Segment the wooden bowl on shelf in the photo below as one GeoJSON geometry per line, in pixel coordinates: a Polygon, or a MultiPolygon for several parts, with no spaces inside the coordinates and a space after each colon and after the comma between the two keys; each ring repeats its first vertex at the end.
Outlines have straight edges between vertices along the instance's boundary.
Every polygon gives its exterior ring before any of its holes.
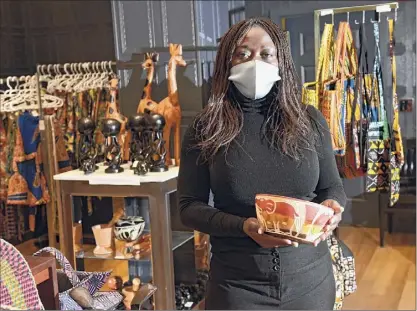
{"type": "Polygon", "coordinates": [[[298,242],[312,244],[323,232],[323,228],[329,220],[334,214],[334,210],[325,206],[307,201],[300,200],[282,196],[265,194],[258,194],[255,199],[256,203],[256,211],[258,220],[264,226],[266,234],[267,233],[298,242]]]}

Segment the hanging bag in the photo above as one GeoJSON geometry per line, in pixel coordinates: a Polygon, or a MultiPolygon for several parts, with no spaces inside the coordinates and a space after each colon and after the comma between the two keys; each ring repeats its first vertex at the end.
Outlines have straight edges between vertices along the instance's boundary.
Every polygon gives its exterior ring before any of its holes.
{"type": "Polygon", "coordinates": [[[390,207],[396,204],[399,198],[400,182],[400,172],[401,168],[404,163],[404,155],[401,131],[399,120],[398,103],[396,88],[397,84],[396,75],[396,60],[394,52],[395,45],[394,32],[394,19],[388,19],[390,46],[390,55],[392,70],[392,99],[393,113],[392,134],[390,158],[389,173],[390,171],[390,207]]]}
{"type": "Polygon", "coordinates": [[[321,101],[323,88],[323,84],[328,81],[332,78],[333,63],[334,45],[333,34],[334,28],[333,24],[325,24],[323,32],[319,55],[318,63],[316,71],[316,81],[304,83],[302,90],[302,103],[307,105],[311,105],[320,110],[321,110],[321,101]]]}
{"type": "Polygon", "coordinates": [[[366,84],[365,91],[367,103],[366,108],[366,112],[369,122],[369,130],[367,140],[367,165],[366,192],[384,191],[388,191],[390,184],[390,175],[389,171],[390,163],[391,140],[383,93],[383,86],[382,71],[379,41],[379,26],[376,22],[374,25],[375,49],[374,71],[372,76],[368,74],[366,84]]]}
{"type": "Polygon", "coordinates": [[[353,43],[352,33],[348,22],[340,22],[339,27],[338,34],[336,42],[333,75],[333,79],[324,84],[322,102],[322,112],[329,126],[332,137],[332,145],[336,156],[344,156],[346,151],[346,134],[345,127],[347,112],[347,105],[349,90],[353,85],[353,79],[356,74],[357,65],[356,52],[353,43]]]}
{"type": "Polygon", "coordinates": [[[364,73],[367,72],[368,65],[366,59],[367,52],[365,35],[363,29],[363,23],[359,29],[360,45],[357,71],[355,80],[348,80],[347,89],[347,111],[346,134],[346,155],[343,157],[336,157],[340,175],[344,178],[354,178],[365,175],[366,169],[365,165],[366,161],[365,156],[366,152],[365,139],[368,128],[367,120],[363,118],[363,109],[364,105],[363,96],[363,81],[364,73]],[[352,95],[352,83],[354,86],[352,95]]]}

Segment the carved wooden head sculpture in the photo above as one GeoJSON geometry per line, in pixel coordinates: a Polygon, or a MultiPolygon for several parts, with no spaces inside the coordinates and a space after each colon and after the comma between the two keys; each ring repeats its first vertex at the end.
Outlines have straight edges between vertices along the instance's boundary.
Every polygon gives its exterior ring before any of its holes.
{"type": "Polygon", "coordinates": [[[176,64],[183,67],[186,66],[186,63],[183,58],[182,53],[182,45],[180,44],[174,44],[170,43],[169,45],[169,49],[171,57],[170,61],[171,60],[175,61],[176,64]]]}
{"type": "Polygon", "coordinates": [[[142,68],[146,70],[147,69],[152,68],[150,67],[154,66],[154,63],[157,63],[159,59],[159,54],[154,52],[150,53],[145,53],[144,59],[145,58],[143,63],[142,64],[142,68]]]}

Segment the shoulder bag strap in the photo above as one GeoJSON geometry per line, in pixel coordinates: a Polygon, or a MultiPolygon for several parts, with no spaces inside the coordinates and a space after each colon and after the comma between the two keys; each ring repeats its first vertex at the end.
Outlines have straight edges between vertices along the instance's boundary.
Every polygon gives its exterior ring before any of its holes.
{"type": "Polygon", "coordinates": [[[396,153],[401,166],[403,165],[404,161],[404,154],[403,150],[401,134],[401,130],[399,121],[398,102],[396,89],[397,85],[396,72],[396,59],[394,51],[395,47],[394,28],[394,20],[389,18],[388,23],[389,29],[390,51],[390,55],[392,70],[392,106],[393,112],[392,133],[393,131],[392,140],[395,143],[392,143],[392,150],[396,153]]]}

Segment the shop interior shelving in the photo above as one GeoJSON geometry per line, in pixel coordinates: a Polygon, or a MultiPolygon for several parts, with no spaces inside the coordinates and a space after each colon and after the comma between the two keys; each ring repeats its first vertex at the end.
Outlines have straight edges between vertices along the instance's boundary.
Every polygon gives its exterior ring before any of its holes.
{"type": "MultiPolygon", "coordinates": [[[[180,284],[191,284],[197,280],[196,261],[194,245],[194,232],[173,224],[177,216],[173,215],[170,205],[177,186],[178,167],[171,167],[167,172],[157,173],[149,173],[145,176],[134,175],[127,164],[123,165],[125,169],[123,173],[115,174],[105,174],[103,165],[99,164],[98,170],[86,176],[81,170],[75,170],[53,176],[54,180],[58,181],[61,189],[62,199],[62,206],[58,211],[59,221],[63,234],[60,238],[61,250],[73,266],[80,270],[84,268],[83,260],[126,260],[129,264],[129,278],[139,276],[144,283],[151,282],[157,289],[153,296],[154,308],[158,310],[172,310],[176,309],[175,297],[176,289],[180,284]],[[93,251],[95,244],[83,242],[82,251],[75,253],[74,249],[73,226],[74,222],[73,205],[73,197],[85,197],[139,198],[147,198],[149,203],[147,210],[149,222],[144,233],[151,233],[151,250],[148,254],[137,259],[133,258],[116,258],[115,252],[105,257],[95,255],[93,251]]],[[[193,301],[188,304],[188,309],[198,309],[203,308],[204,301],[193,301]]]]}

